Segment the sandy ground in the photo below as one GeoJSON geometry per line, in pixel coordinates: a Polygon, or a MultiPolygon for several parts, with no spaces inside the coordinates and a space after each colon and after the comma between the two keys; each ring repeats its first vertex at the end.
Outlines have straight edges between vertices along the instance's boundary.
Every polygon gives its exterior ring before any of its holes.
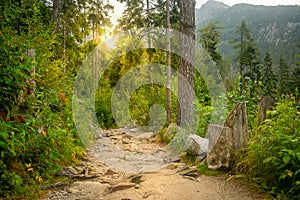
{"type": "Polygon", "coordinates": [[[155,139],[151,133],[140,132],[137,130],[126,131],[118,129],[105,132],[104,136],[97,139],[93,147],[89,151],[87,158],[76,169],[73,175],[78,172],[79,175],[72,177],[68,183],[57,186],[51,187],[43,200],[50,199],[91,200],[137,200],[141,199],[154,200],[240,200],[272,199],[266,195],[260,194],[247,186],[232,179],[230,181],[226,175],[218,176],[208,176],[195,173],[195,167],[182,163],[166,150],[156,143],[155,139]],[[109,145],[114,145],[114,147],[109,148],[109,145]],[[164,152],[162,153],[152,153],[154,152],[164,152]],[[145,157],[144,153],[149,153],[145,157]],[[166,159],[172,157],[172,159],[166,159]]]}

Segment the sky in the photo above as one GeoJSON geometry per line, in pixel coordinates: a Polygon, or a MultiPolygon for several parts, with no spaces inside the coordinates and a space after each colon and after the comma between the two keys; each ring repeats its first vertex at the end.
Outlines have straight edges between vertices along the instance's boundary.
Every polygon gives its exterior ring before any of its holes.
{"type": "MultiPolygon", "coordinates": [[[[249,4],[260,5],[274,6],[279,5],[300,5],[300,0],[218,0],[216,1],[222,2],[230,6],[241,3],[245,3],[249,4]]],[[[118,18],[121,17],[122,13],[124,9],[124,6],[116,1],[117,0],[110,0],[110,2],[114,7],[115,5],[115,12],[110,16],[112,16],[111,19],[114,24],[118,18]]],[[[196,8],[199,8],[209,0],[196,0],[197,4],[196,3],[196,8]]]]}
{"type": "MultiPolygon", "coordinates": [[[[300,5],[300,0],[218,0],[216,1],[222,2],[230,6],[241,3],[245,3],[249,4],[260,5],[272,6],[281,5],[300,5]]],[[[199,8],[205,3],[209,0],[196,0],[197,4],[196,7],[199,8]]]]}

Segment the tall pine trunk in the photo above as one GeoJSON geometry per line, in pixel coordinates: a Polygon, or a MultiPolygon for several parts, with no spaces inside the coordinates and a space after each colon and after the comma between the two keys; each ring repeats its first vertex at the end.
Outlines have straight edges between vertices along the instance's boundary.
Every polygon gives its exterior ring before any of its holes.
{"type": "Polygon", "coordinates": [[[167,17],[166,21],[167,21],[166,29],[167,29],[166,36],[167,50],[166,54],[167,62],[167,85],[166,83],[167,88],[166,89],[167,107],[166,112],[167,110],[167,120],[168,126],[171,122],[171,106],[172,108],[171,99],[171,54],[170,49],[171,51],[170,36],[170,1],[168,0],[166,2],[167,17]]]}
{"type": "Polygon", "coordinates": [[[181,56],[178,70],[180,74],[178,78],[178,98],[180,103],[177,107],[177,123],[184,127],[192,127],[194,123],[193,107],[194,95],[193,91],[194,85],[194,66],[195,44],[195,4],[196,4],[195,0],[180,0],[180,31],[182,35],[180,41],[180,46],[181,56]],[[188,88],[192,85],[192,91],[188,88]],[[188,81],[184,81],[185,78],[188,81]],[[184,37],[190,38],[188,39],[184,37]]]}

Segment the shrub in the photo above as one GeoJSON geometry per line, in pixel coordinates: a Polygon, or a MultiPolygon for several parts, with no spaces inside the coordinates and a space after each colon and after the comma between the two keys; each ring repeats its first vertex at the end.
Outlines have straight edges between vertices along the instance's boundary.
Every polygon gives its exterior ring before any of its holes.
{"type": "Polygon", "coordinates": [[[300,146],[300,114],[299,110],[300,106],[299,102],[293,97],[285,98],[278,102],[275,110],[268,113],[270,117],[259,128],[255,130],[249,145],[237,166],[238,173],[242,173],[247,174],[249,180],[254,182],[259,185],[259,187],[270,192],[280,198],[299,199],[300,197],[300,146]]]}

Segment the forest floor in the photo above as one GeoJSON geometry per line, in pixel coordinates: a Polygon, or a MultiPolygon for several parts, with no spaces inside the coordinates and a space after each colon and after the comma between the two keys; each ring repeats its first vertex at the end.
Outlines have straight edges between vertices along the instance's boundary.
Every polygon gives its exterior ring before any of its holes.
{"type": "Polygon", "coordinates": [[[117,129],[106,131],[96,139],[92,147],[89,149],[87,157],[76,167],[67,167],[61,170],[58,175],[68,176],[70,181],[57,183],[43,188],[49,190],[43,200],[49,199],[92,200],[137,200],[141,199],[154,200],[164,199],[167,200],[221,200],[238,200],[271,199],[264,195],[259,193],[252,189],[248,186],[233,179],[228,179],[229,175],[222,175],[208,176],[199,174],[195,166],[188,166],[180,161],[180,155],[171,152],[168,148],[157,143],[155,137],[152,132],[147,132],[136,129],[117,129]]]}

